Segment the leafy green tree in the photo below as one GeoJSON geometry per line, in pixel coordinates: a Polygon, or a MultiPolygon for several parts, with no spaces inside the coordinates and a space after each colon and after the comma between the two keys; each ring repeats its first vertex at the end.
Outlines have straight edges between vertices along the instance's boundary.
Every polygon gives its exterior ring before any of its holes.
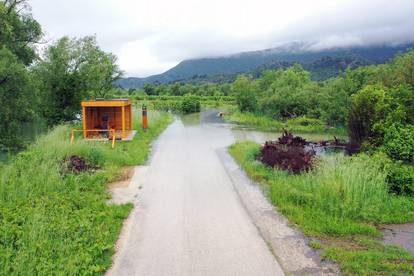
{"type": "Polygon", "coordinates": [[[171,95],[176,96],[180,96],[184,95],[182,93],[183,91],[181,89],[181,84],[179,82],[175,82],[177,83],[172,84],[170,90],[171,95]]]}
{"type": "Polygon", "coordinates": [[[413,89],[414,89],[414,50],[409,50],[406,54],[402,55],[399,55],[396,57],[391,65],[392,71],[393,71],[394,85],[407,84],[413,89]]]}
{"type": "Polygon", "coordinates": [[[369,85],[352,96],[352,104],[348,124],[348,133],[352,143],[361,144],[367,141],[370,143],[376,143],[375,140],[379,139],[379,134],[374,129],[374,124],[383,119],[384,114],[378,111],[385,109],[386,97],[386,87],[369,85]]]}
{"type": "Polygon", "coordinates": [[[26,65],[29,65],[36,57],[35,43],[39,43],[42,37],[42,32],[40,24],[33,18],[26,0],[6,0],[4,1],[0,1],[0,45],[9,49],[12,53],[16,55],[18,59],[26,65]]]}
{"type": "Polygon", "coordinates": [[[250,78],[242,75],[238,77],[232,85],[232,94],[235,95],[235,99],[240,111],[245,112],[255,112],[257,109],[257,100],[256,96],[257,92],[257,86],[254,81],[250,78]]]}
{"type": "Polygon", "coordinates": [[[394,124],[385,130],[384,141],[383,147],[385,151],[390,157],[394,159],[412,163],[414,162],[414,125],[404,126],[398,124],[394,124]]]}
{"type": "Polygon", "coordinates": [[[39,87],[41,92],[42,104],[42,112],[49,124],[56,124],[61,122],[74,120],[79,112],[81,100],[90,97],[105,96],[113,85],[113,81],[117,79],[121,73],[115,63],[114,55],[104,53],[97,45],[95,37],[87,37],[80,39],[71,39],[67,37],[63,37],[54,44],[48,47],[44,54],[43,60],[35,66],[34,71],[39,81],[39,87]]]}
{"type": "Polygon", "coordinates": [[[7,0],[5,1],[0,1],[0,104],[0,148],[13,149],[21,148],[23,145],[23,141],[19,135],[23,123],[30,120],[35,117],[34,111],[37,104],[36,92],[32,84],[31,76],[26,67],[33,62],[36,57],[36,51],[35,44],[39,42],[42,36],[42,32],[39,23],[32,18],[27,1],[23,0],[7,0]]]}
{"type": "Polygon", "coordinates": [[[317,102],[320,107],[320,118],[324,121],[329,125],[333,126],[338,125],[344,126],[346,125],[349,112],[351,104],[351,98],[346,90],[345,83],[343,78],[335,78],[325,83],[321,88],[321,93],[318,94],[317,102]]]}
{"type": "Polygon", "coordinates": [[[144,84],[143,88],[144,92],[148,95],[156,95],[156,90],[155,85],[150,83],[145,83],[147,84],[144,84]]]}
{"type": "Polygon", "coordinates": [[[180,111],[186,113],[192,113],[199,112],[200,110],[201,104],[199,98],[196,96],[190,95],[186,95],[188,96],[184,96],[182,101],[181,104],[180,111]]]}
{"type": "Polygon", "coordinates": [[[22,122],[29,121],[34,115],[34,111],[32,107],[36,104],[36,100],[30,76],[25,67],[11,51],[4,47],[0,47],[0,52],[0,134],[0,148],[11,149],[15,149],[21,147],[23,142],[18,134],[22,127],[22,122]]]}
{"type": "Polygon", "coordinates": [[[260,87],[267,90],[260,94],[259,104],[260,110],[267,115],[274,118],[291,118],[304,115],[308,113],[310,101],[308,100],[313,97],[319,87],[311,81],[309,72],[305,71],[301,66],[297,64],[286,70],[281,70],[273,73],[265,70],[264,76],[258,81],[260,87]]]}

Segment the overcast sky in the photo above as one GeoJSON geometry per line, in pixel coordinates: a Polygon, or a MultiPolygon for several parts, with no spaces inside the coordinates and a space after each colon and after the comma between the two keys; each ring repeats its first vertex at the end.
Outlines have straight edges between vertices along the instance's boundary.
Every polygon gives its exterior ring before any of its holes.
{"type": "Polygon", "coordinates": [[[55,40],[65,35],[80,37],[95,34],[102,49],[115,53],[118,57],[121,68],[125,71],[127,76],[137,76],[142,77],[163,72],[185,59],[226,55],[243,51],[256,50],[274,47],[282,43],[293,41],[317,41],[313,48],[322,48],[340,46],[391,43],[414,41],[414,0],[249,0],[62,0],[30,0],[34,16],[42,25],[48,39],[55,40]]]}

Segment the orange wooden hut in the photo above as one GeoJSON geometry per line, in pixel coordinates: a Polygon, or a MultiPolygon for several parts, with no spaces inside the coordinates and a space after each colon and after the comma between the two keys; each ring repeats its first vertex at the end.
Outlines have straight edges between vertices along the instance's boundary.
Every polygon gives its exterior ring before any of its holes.
{"type": "Polygon", "coordinates": [[[102,100],[99,99],[95,100],[82,101],[81,106],[82,104],[83,131],[85,139],[95,139],[110,138],[114,130],[117,140],[132,140],[136,132],[132,128],[132,102],[128,99],[120,99],[102,100]]]}

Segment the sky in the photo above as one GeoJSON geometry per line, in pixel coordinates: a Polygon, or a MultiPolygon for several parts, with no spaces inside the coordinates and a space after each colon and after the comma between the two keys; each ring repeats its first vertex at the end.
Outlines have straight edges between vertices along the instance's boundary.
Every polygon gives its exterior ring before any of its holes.
{"type": "Polygon", "coordinates": [[[183,60],[195,58],[221,56],[246,51],[266,49],[294,41],[312,41],[312,50],[346,46],[409,42],[414,41],[414,0],[227,0],[62,0],[29,0],[34,18],[41,23],[48,41],[52,42],[63,36],[78,37],[95,34],[101,48],[117,55],[119,64],[126,76],[143,77],[164,72],[183,60]]]}

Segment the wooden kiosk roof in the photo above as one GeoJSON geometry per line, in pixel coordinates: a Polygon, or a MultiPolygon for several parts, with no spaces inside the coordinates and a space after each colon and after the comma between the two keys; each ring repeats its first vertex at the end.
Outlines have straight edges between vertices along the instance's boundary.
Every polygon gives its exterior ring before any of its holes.
{"type": "Polygon", "coordinates": [[[104,100],[98,99],[96,100],[86,100],[81,102],[82,107],[118,107],[127,106],[132,104],[130,100],[128,99],[106,99],[104,100]]]}

